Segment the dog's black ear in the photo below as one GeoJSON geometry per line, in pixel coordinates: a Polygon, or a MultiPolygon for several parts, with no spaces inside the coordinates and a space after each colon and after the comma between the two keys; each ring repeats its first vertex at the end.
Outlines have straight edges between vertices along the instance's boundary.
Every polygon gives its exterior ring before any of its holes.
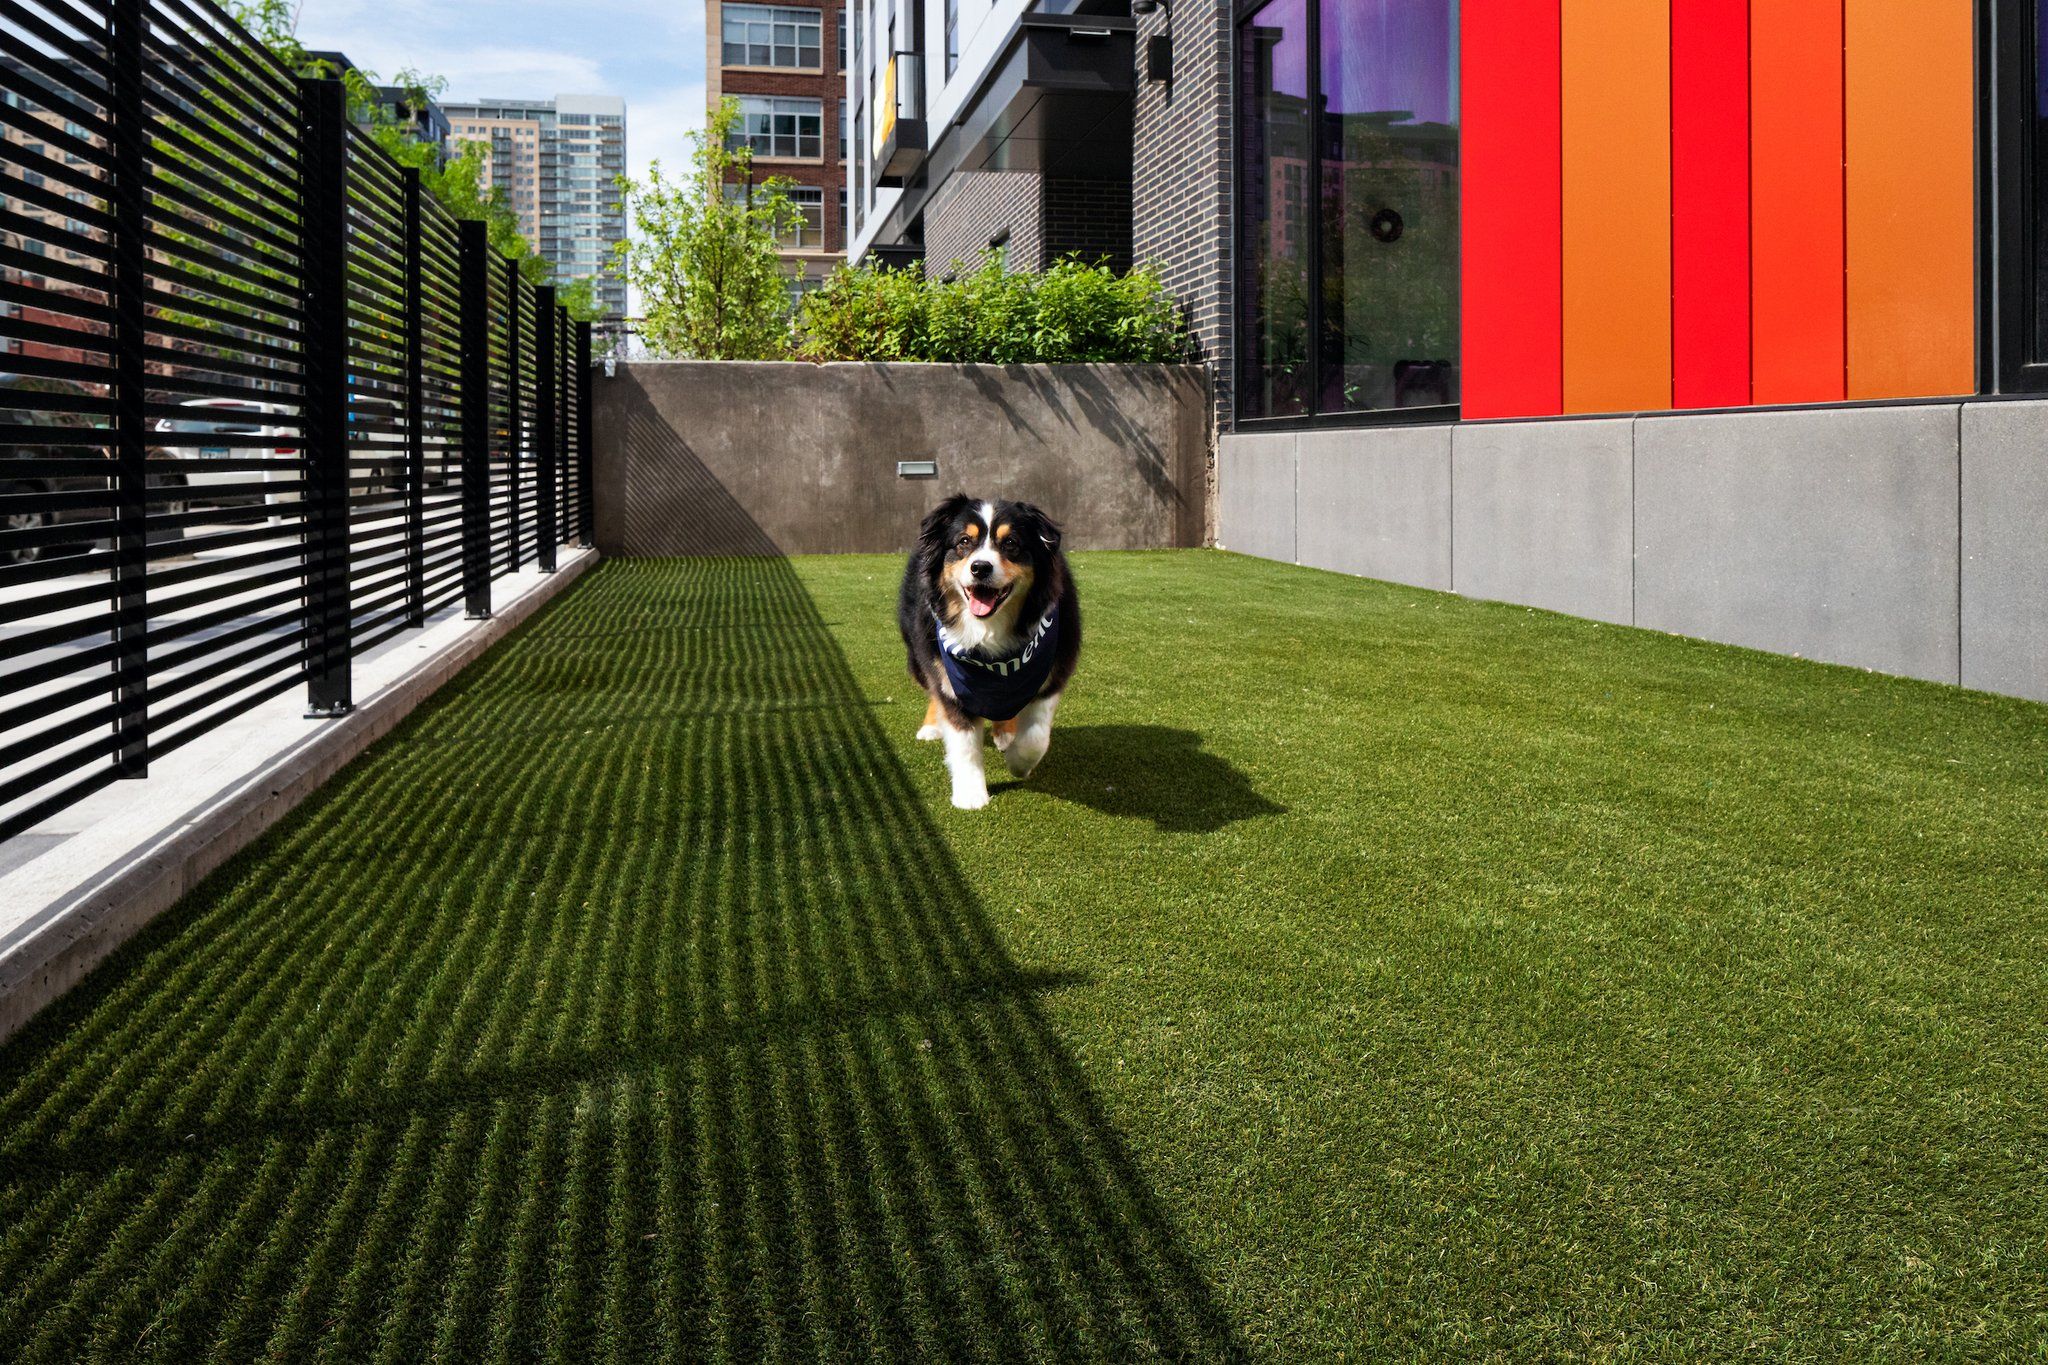
{"type": "Polygon", "coordinates": [[[942,552],[948,541],[953,523],[963,512],[971,510],[976,502],[963,493],[957,493],[936,506],[926,517],[920,527],[917,544],[919,555],[929,560],[942,552]]]}
{"type": "Polygon", "coordinates": [[[1061,528],[1045,513],[1034,505],[1020,502],[1013,507],[1014,518],[1023,522],[1040,540],[1047,552],[1057,552],[1061,546],[1063,535],[1061,528]]]}

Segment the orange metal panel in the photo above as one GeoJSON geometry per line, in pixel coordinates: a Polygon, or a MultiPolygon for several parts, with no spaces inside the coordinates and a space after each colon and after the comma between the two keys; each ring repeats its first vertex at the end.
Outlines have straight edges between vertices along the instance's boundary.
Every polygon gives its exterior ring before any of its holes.
{"type": "Polygon", "coordinates": [[[1668,5],[1647,0],[1562,0],[1563,252],[1563,403],[1567,412],[1669,409],[1672,395],[1670,34],[1668,5]]]}
{"type": "Polygon", "coordinates": [[[1844,0],[1847,314],[1847,396],[1852,399],[1965,394],[1975,391],[1974,50],[1972,0],[1844,0]]]}
{"type": "Polygon", "coordinates": [[[1842,0],[1812,0],[1795,4],[1758,2],[1751,8],[1751,268],[1753,355],[1752,402],[1767,404],[1841,401],[1845,382],[1845,312],[1843,255],[1842,0]]]}

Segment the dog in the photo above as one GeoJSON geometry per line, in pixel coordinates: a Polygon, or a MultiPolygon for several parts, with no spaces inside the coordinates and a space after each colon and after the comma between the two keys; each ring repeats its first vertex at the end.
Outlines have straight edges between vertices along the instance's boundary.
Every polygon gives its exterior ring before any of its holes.
{"type": "Polygon", "coordinates": [[[941,502],[923,521],[905,570],[897,613],[912,678],[929,696],[918,739],[943,741],[953,806],[972,811],[989,801],[983,758],[983,723],[987,721],[1010,774],[1027,779],[1047,754],[1055,711],[1079,659],[1082,621],[1076,585],[1061,547],[1062,531],[1048,515],[1028,503],[974,499],[962,493],[941,502]]]}

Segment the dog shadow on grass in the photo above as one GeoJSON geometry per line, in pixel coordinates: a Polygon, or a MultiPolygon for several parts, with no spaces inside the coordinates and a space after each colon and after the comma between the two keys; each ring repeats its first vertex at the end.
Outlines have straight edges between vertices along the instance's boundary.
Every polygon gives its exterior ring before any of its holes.
{"type": "Polygon", "coordinates": [[[1100,725],[1056,728],[1048,756],[1027,785],[1061,800],[1075,803],[1109,815],[1150,820],[1160,832],[1172,833],[1213,833],[1239,821],[1287,813],[1287,808],[1259,794],[1245,774],[1222,756],[1204,750],[1202,736],[1191,731],[1156,725],[1100,725]]]}

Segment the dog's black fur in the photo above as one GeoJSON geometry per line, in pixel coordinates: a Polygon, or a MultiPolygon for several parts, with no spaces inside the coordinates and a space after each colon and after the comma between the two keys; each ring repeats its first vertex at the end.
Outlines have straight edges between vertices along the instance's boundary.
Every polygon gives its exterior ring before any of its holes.
{"type": "Polygon", "coordinates": [[[1037,696],[1055,696],[1067,686],[1078,662],[1082,630],[1078,593],[1061,545],[1062,533],[1055,521],[1029,503],[975,499],[961,493],[941,502],[923,521],[901,585],[898,608],[899,626],[906,646],[911,679],[926,691],[956,729],[978,723],[953,701],[933,630],[935,618],[955,628],[963,612],[962,598],[947,589],[944,576],[959,561],[972,555],[986,537],[999,530],[1008,530],[997,551],[1009,564],[1028,570],[1031,579],[1014,611],[1006,601],[1007,620],[1023,628],[1038,621],[1055,601],[1060,607],[1059,639],[1052,671],[1037,696]],[[963,538],[974,541],[963,552],[963,538]],[[984,506],[994,515],[984,520],[984,506]]]}

